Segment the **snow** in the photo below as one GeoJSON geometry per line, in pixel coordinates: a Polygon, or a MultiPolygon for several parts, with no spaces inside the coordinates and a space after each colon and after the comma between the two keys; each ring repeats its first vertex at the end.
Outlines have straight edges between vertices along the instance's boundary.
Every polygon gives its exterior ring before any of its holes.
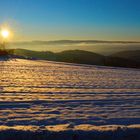
{"type": "Polygon", "coordinates": [[[38,126],[19,126],[13,127],[1,126],[0,137],[1,140],[26,140],[24,139],[31,140],[57,140],[94,140],[92,139],[101,140],[139,140],[140,138],[140,126],[138,125],[132,125],[125,127],[127,126],[117,125],[102,126],[84,125],[79,125],[73,128],[68,124],[64,124],[66,125],[61,125],[49,126],[42,128],[38,126]]]}
{"type": "Polygon", "coordinates": [[[0,140],[1,138],[1,133],[6,133],[10,131],[14,133],[25,131],[44,131],[51,134],[52,130],[56,135],[61,131],[69,136],[69,131],[73,134],[83,131],[83,135],[86,135],[92,131],[93,133],[93,138],[97,132],[100,133],[105,131],[113,133],[113,131],[118,132],[117,130],[128,132],[128,131],[132,132],[140,131],[140,85],[140,70],[128,68],[118,68],[98,66],[83,65],[53,62],[49,61],[15,59],[11,59],[7,61],[1,60],[0,63],[0,140]]]}

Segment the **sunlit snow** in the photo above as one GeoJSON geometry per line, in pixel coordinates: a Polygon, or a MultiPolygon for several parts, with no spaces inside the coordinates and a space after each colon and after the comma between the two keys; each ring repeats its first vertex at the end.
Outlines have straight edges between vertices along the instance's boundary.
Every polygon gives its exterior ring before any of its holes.
{"type": "Polygon", "coordinates": [[[74,125],[86,124],[101,125],[117,124],[121,125],[140,124],[139,114],[140,110],[140,71],[136,69],[115,68],[107,67],[103,67],[83,65],[78,65],[62,63],[51,62],[45,61],[38,61],[14,59],[7,61],[0,61],[0,125],[5,125],[9,126],[18,125],[34,125],[38,126],[47,125],[54,125],[71,123],[74,125]]]}

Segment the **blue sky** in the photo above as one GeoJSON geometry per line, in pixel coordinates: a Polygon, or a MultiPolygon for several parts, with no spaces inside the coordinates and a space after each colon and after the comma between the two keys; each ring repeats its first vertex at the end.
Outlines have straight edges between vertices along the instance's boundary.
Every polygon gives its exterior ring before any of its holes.
{"type": "Polygon", "coordinates": [[[48,40],[69,39],[88,39],[111,40],[133,40],[140,41],[140,0],[0,0],[0,22],[1,26],[5,25],[12,30],[14,35],[13,40],[48,40]]]}

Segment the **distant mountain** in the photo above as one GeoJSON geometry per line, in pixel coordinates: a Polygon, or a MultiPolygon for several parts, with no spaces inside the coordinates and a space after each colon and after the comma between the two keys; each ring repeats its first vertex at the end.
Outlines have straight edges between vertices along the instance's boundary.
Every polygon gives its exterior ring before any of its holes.
{"type": "Polygon", "coordinates": [[[133,43],[137,43],[139,44],[140,42],[132,41],[111,41],[97,40],[59,40],[45,41],[35,40],[37,41],[31,41],[17,42],[12,42],[9,44],[20,45],[53,45],[68,44],[76,44],[83,43],[88,44],[103,43],[119,43],[124,44],[131,43],[129,44],[133,43]]]}
{"type": "MultiPolygon", "coordinates": [[[[122,52],[114,54],[113,54],[110,56],[105,56],[95,53],[87,51],[79,50],[73,50],[63,51],[58,53],[54,53],[49,51],[40,51],[42,52],[29,50],[19,49],[10,49],[12,50],[7,50],[7,54],[4,54],[11,57],[18,58],[35,59],[47,60],[54,61],[67,62],[71,63],[86,64],[95,65],[110,66],[121,67],[125,67],[140,68],[139,53],[140,51],[136,51],[122,52]]],[[[1,57],[2,56],[1,54],[1,50],[0,53],[1,57]]]]}
{"type": "Polygon", "coordinates": [[[140,62],[140,50],[136,50],[134,51],[123,51],[115,53],[109,56],[114,57],[115,57],[127,59],[134,61],[140,62]]]}

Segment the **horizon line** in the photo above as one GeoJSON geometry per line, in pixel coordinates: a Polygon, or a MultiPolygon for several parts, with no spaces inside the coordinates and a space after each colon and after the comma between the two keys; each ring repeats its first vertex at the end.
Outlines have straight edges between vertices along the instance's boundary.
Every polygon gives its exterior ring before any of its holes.
{"type": "Polygon", "coordinates": [[[8,42],[13,44],[14,43],[40,43],[38,42],[43,43],[61,43],[59,42],[64,43],[64,42],[67,43],[85,43],[83,42],[88,43],[140,43],[140,41],[134,41],[120,40],[99,40],[85,39],[75,39],[77,40],[73,39],[57,39],[59,40],[55,39],[57,40],[30,40],[16,41],[10,41],[8,42]]]}

